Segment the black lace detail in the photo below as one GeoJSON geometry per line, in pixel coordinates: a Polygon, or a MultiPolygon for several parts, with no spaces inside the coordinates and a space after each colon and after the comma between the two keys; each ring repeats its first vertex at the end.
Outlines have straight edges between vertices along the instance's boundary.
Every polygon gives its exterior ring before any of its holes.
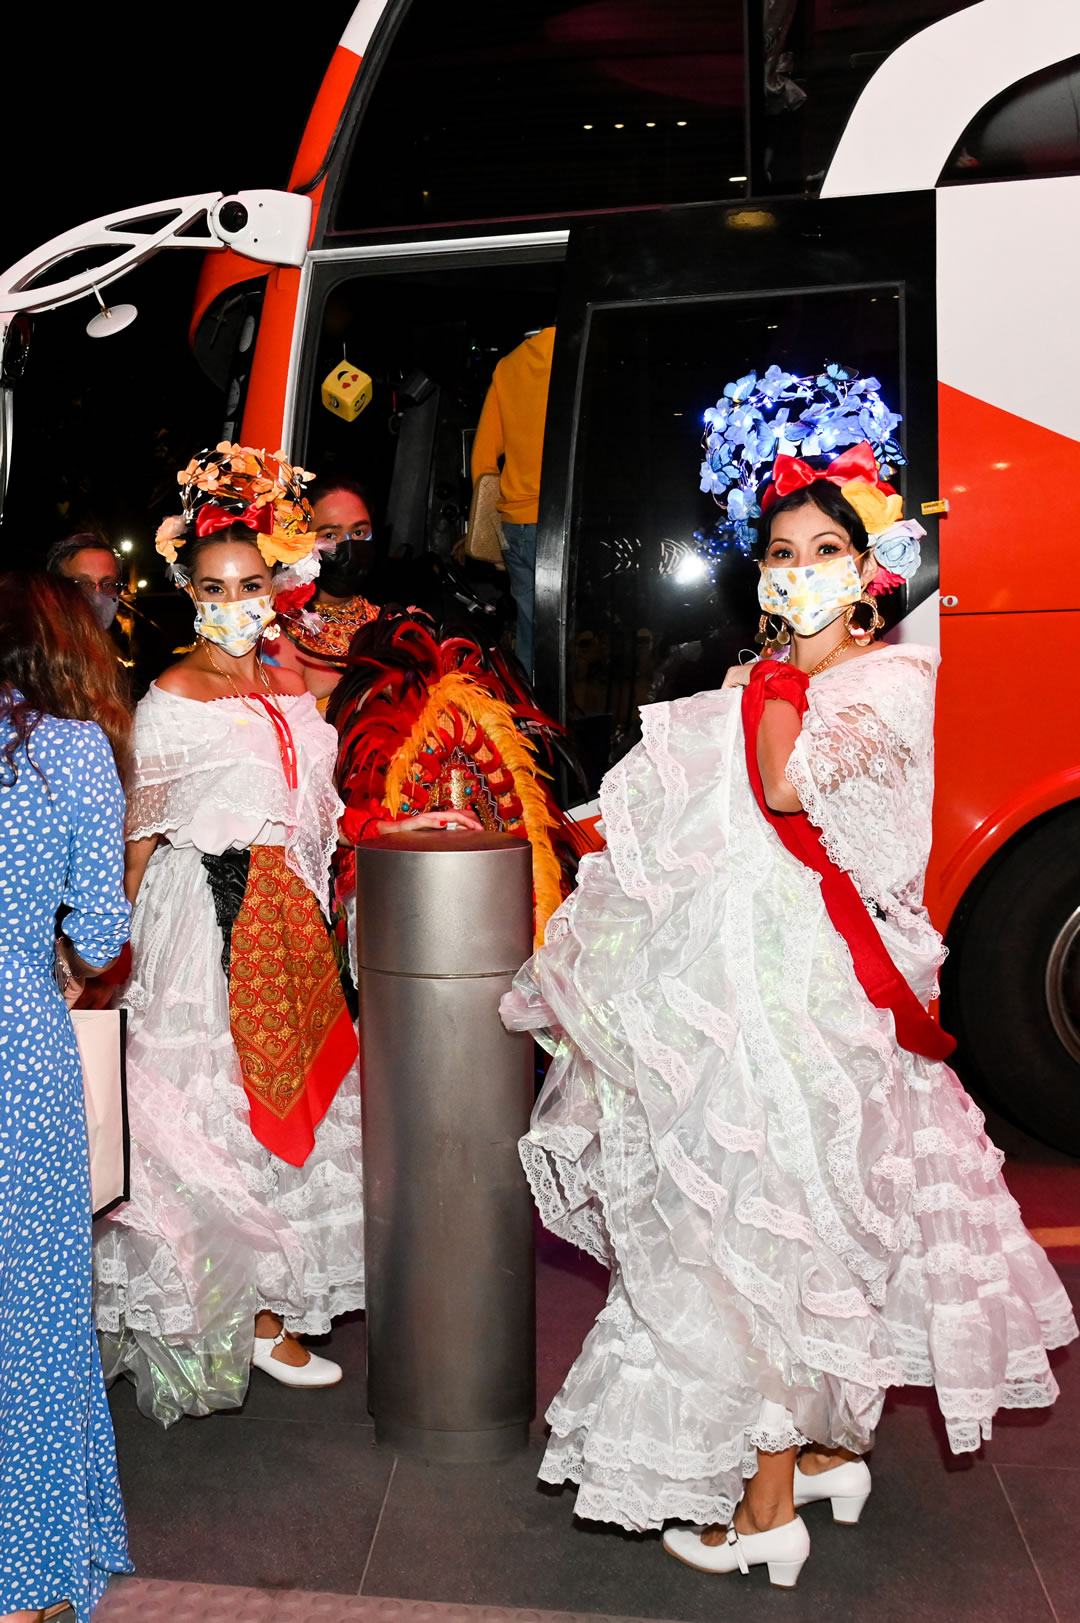
{"type": "Polygon", "coordinates": [[[324,917],[334,954],[344,999],[351,1019],[355,1024],[359,1011],[358,990],[352,977],[347,942],[348,921],[344,906],[339,903],[335,907],[332,919],[328,921],[324,917]]]}
{"type": "Polygon", "coordinates": [[[201,861],[207,872],[214,903],[216,918],[222,934],[221,962],[225,975],[229,978],[231,959],[231,931],[244,899],[250,867],[250,850],[226,850],[222,855],[202,854],[201,861]]]}

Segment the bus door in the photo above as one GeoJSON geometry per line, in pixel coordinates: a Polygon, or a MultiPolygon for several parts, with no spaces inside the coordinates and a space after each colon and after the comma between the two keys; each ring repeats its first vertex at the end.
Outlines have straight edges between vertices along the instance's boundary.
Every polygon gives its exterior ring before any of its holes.
{"type": "MultiPolygon", "coordinates": [[[[938,498],[935,318],[935,217],[932,191],[899,195],[828,200],[772,199],[635,211],[573,226],[567,246],[546,430],[538,538],[536,675],[539,700],[567,722],[593,792],[605,770],[638,740],[638,706],[711,687],[752,643],[758,620],[756,563],[715,528],[720,510],[698,487],[704,410],[722,395],[726,383],[775,363],[802,376],[832,361],[879,378],[886,401],[904,417],[899,434],[909,462],[897,479],[910,517],[938,498]]],[[[937,520],[927,516],[923,567],[908,593],[883,600],[895,621],[927,619],[916,640],[933,640],[936,624],[937,520]]]]}
{"type": "MultiPolygon", "coordinates": [[[[291,444],[321,476],[360,477],[369,488],[387,568],[375,583],[376,600],[419,603],[469,615],[457,600],[444,602],[440,583],[454,573],[445,567],[464,531],[471,493],[470,447],[496,361],[522,341],[527,331],[552,324],[558,305],[566,231],[542,230],[429,243],[352,246],[313,256],[306,280],[302,316],[304,338],[292,409],[291,444]],[[341,372],[349,382],[363,378],[365,408],[357,414],[339,411],[328,385],[341,372]]],[[[483,598],[508,616],[505,574],[487,565],[473,567],[473,584],[483,598]]],[[[499,630],[494,612],[477,622],[485,639],[499,630]]]]}

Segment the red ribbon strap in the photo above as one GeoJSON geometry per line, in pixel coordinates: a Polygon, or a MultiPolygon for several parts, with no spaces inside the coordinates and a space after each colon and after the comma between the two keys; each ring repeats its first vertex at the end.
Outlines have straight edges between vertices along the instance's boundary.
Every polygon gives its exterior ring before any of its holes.
{"type": "Polygon", "coordinates": [[[199,509],[196,519],[196,535],[202,537],[227,528],[235,524],[242,524],[256,532],[267,535],[273,534],[274,526],[274,511],[272,502],[259,507],[253,502],[241,513],[237,514],[209,502],[199,509]]]}
{"type": "Polygon", "coordinates": [[[879,478],[873,450],[868,441],[853,446],[836,458],[824,469],[815,469],[800,458],[784,454],[778,455],[775,460],[772,480],[762,496],[761,504],[763,513],[780,497],[818,481],[828,481],[840,486],[855,480],[862,480],[887,495],[895,494],[894,487],[879,478]]]}
{"type": "Polygon", "coordinates": [[[757,758],[757,736],[767,700],[783,699],[793,704],[801,718],[807,708],[808,677],[792,666],[773,661],[758,662],[743,693],[742,711],[747,767],[753,792],[760,810],[788,851],[820,877],[822,898],[832,924],[848,945],[857,977],[872,1005],[892,1012],[898,1043],[906,1050],[937,1062],[948,1058],[957,1044],[927,1013],[892,960],[850,875],[833,862],[824,849],[820,832],[811,824],[806,812],[777,813],[767,805],[757,758]]]}
{"type": "Polygon", "coordinates": [[[292,733],[285,716],[265,693],[252,693],[247,697],[258,702],[264,709],[274,730],[287,786],[295,790],[298,786],[297,754],[292,733]]]}

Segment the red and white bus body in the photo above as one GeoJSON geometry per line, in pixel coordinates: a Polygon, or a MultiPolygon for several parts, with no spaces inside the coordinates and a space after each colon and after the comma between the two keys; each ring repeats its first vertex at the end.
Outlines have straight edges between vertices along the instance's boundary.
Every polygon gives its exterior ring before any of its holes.
{"type": "MultiPolygon", "coordinates": [[[[953,950],[945,1010],[993,1097],[1034,1129],[1080,1151],[1080,573],[1071,565],[1071,514],[1080,473],[1080,327],[1075,312],[1075,265],[1080,259],[1080,161],[1071,172],[962,182],[942,174],[969,129],[1016,86],[1080,54],[1080,11],[1071,0],[980,0],[921,29],[884,59],[855,101],[817,197],[746,196],[678,207],[603,211],[568,219],[492,219],[487,225],[337,237],[331,227],[342,152],[388,53],[403,2],[361,0],[333,58],[309,119],[288,185],[314,199],[311,250],[304,268],[270,270],[228,252],[207,258],[191,332],[198,352],[207,314],[239,286],[262,289],[241,417],[228,425],[250,443],[284,446],[308,463],[320,277],[354,266],[535,253],[564,259],[544,467],[537,582],[537,688],[565,716],[581,709],[574,676],[583,588],[574,559],[589,495],[581,489],[591,418],[615,400],[610,379],[589,395],[590,344],[618,348],[618,326],[667,311],[675,324],[699,311],[703,344],[711,343],[720,306],[761,325],[764,299],[777,298],[777,325],[818,298],[852,309],[849,345],[839,315],[825,321],[832,357],[869,370],[858,350],[859,331],[884,331],[870,305],[893,300],[907,467],[903,479],[908,514],[945,501],[948,515],[927,517],[926,563],[890,637],[940,645],[936,827],[926,902],[953,950]]],[[[687,441],[686,480],[696,480],[693,437],[687,441]]],[[[737,374],[717,362],[715,390],[737,374]]],[[[684,402],[688,416],[711,401],[697,396],[684,402]]]]}

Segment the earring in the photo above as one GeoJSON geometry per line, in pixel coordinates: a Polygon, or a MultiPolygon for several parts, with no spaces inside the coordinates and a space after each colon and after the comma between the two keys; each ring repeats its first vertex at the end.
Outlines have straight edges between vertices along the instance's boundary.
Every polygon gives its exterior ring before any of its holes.
{"type": "Polygon", "coordinates": [[[862,597],[845,611],[844,618],[847,633],[856,643],[865,644],[872,640],[876,633],[885,623],[875,601],[864,591],[862,597]],[[856,618],[859,610],[869,609],[869,620],[867,624],[860,623],[856,618]]]}
{"type": "Polygon", "coordinates": [[[781,619],[769,612],[761,615],[755,641],[770,656],[779,649],[788,645],[791,637],[790,627],[781,619]],[[775,632],[770,629],[770,624],[773,620],[778,624],[779,630],[775,632]]]}

